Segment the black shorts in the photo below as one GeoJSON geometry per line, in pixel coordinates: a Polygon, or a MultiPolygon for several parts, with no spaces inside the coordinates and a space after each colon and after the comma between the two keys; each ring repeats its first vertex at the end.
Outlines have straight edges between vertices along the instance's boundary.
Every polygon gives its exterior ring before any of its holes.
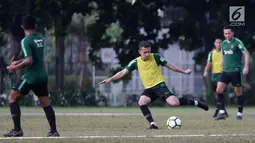
{"type": "Polygon", "coordinates": [[[145,89],[142,94],[143,95],[144,95],[150,98],[151,99],[151,103],[152,103],[159,98],[160,98],[164,101],[166,101],[167,98],[173,95],[174,95],[173,91],[172,91],[164,84],[161,86],[158,85],[152,88],[145,89]]]}
{"type": "Polygon", "coordinates": [[[43,83],[33,84],[27,83],[26,80],[21,80],[21,79],[14,85],[16,86],[13,86],[12,90],[16,91],[23,95],[27,95],[31,89],[34,93],[36,94],[34,95],[41,96],[48,96],[48,92],[47,83],[43,83]]]}
{"type": "Polygon", "coordinates": [[[212,88],[215,93],[217,88],[217,83],[219,82],[215,81],[212,81],[212,88]]]}
{"type": "Polygon", "coordinates": [[[233,86],[238,87],[242,86],[243,78],[242,72],[239,71],[235,72],[224,72],[224,70],[221,74],[219,82],[223,82],[223,83],[227,84],[231,83],[233,86]]]}

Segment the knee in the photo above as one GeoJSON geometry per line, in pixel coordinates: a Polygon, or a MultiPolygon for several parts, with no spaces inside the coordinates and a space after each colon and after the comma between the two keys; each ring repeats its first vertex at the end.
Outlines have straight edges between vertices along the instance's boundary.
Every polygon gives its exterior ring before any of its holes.
{"type": "Polygon", "coordinates": [[[173,96],[170,97],[166,100],[168,104],[168,105],[173,106],[179,106],[180,104],[179,100],[175,97],[173,96]]]}
{"type": "Polygon", "coordinates": [[[10,96],[9,95],[8,102],[11,103],[12,103],[16,101],[16,99],[14,97],[10,96]]]}
{"type": "Polygon", "coordinates": [[[145,105],[149,104],[147,103],[143,100],[139,100],[138,103],[139,106],[145,105]]]}
{"type": "Polygon", "coordinates": [[[223,92],[223,90],[219,88],[216,89],[216,94],[222,94],[223,92]]]}
{"type": "Polygon", "coordinates": [[[235,91],[236,96],[241,96],[242,95],[242,91],[235,91]]]}

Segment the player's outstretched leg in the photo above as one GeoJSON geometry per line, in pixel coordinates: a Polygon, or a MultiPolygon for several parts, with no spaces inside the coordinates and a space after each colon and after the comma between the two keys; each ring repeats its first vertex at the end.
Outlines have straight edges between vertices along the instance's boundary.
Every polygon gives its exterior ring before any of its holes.
{"type": "Polygon", "coordinates": [[[183,106],[185,105],[196,106],[205,110],[206,111],[210,110],[209,109],[209,108],[206,103],[203,102],[196,98],[194,99],[192,99],[188,97],[182,97],[178,99],[178,98],[172,95],[173,96],[169,96],[166,100],[167,103],[171,106],[183,106]]]}
{"type": "Polygon", "coordinates": [[[147,105],[148,104],[152,101],[151,100],[149,97],[142,95],[140,98],[138,103],[140,107],[141,111],[143,114],[146,120],[150,123],[150,127],[147,129],[158,129],[158,127],[154,121],[154,120],[150,111],[147,105]]]}
{"type": "Polygon", "coordinates": [[[242,87],[235,87],[234,89],[237,96],[238,110],[236,117],[237,120],[242,120],[243,107],[244,103],[244,98],[242,94],[242,87]]]}
{"type": "Polygon", "coordinates": [[[51,129],[50,130],[46,136],[47,137],[52,137],[56,136],[54,137],[60,136],[57,130],[56,125],[56,120],[55,113],[51,105],[50,104],[49,97],[47,96],[39,96],[38,98],[40,102],[42,107],[43,107],[45,114],[51,129]]]}
{"type": "Polygon", "coordinates": [[[21,113],[20,108],[18,102],[18,101],[21,97],[20,93],[16,91],[11,91],[8,101],[9,101],[10,109],[10,110],[12,117],[14,125],[14,128],[9,132],[4,134],[3,136],[6,137],[18,137],[23,136],[23,132],[21,128],[20,117],[21,117],[21,113]]]}

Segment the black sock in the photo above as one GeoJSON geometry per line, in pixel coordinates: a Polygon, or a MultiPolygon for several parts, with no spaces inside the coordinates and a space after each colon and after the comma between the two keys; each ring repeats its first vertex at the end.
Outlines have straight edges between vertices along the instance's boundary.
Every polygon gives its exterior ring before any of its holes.
{"type": "Polygon", "coordinates": [[[194,105],[195,107],[195,101],[192,99],[186,97],[183,97],[179,98],[179,100],[180,106],[185,105],[194,105]]]}
{"type": "Polygon", "coordinates": [[[238,101],[238,112],[242,113],[243,111],[244,99],[242,95],[237,97],[238,99],[237,103],[238,101]]]}
{"type": "Polygon", "coordinates": [[[18,131],[21,130],[20,119],[21,113],[19,105],[17,102],[12,102],[14,103],[10,103],[10,110],[14,124],[14,129],[18,131]]]}
{"type": "Polygon", "coordinates": [[[218,96],[215,96],[216,104],[216,110],[219,110],[219,103],[218,96]]]}
{"type": "Polygon", "coordinates": [[[51,128],[51,132],[56,132],[57,131],[56,126],[56,122],[55,113],[52,107],[53,106],[47,106],[49,107],[45,107],[43,108],[45,112],[46,116],[47,119],[51,128]]]}
{"type": "Polygon", "coordinates": [[[146,120],[147,119],[149,123],[150,121],[150,123],[155,121],[153,119],[151,113],[147,106],[148,105],[141,105],[140,108],[146,120]]]}
{"type": "Polygon", "coordinates": [[[225,95],[221,94],[216,95],[218,96],[218,102],[219,106],[218,104],[219,110],[225,110],[225,105],[224,96],[225,95]]]}

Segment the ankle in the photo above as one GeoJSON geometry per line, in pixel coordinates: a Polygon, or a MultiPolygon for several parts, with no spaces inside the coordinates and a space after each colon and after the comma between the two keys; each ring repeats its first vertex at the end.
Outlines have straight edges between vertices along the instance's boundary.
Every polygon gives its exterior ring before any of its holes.
{"type": "Polygon", "coordinates": [[[237,116],[242,116],[242,113],[241,112],[237,112],[237,116]]]}

